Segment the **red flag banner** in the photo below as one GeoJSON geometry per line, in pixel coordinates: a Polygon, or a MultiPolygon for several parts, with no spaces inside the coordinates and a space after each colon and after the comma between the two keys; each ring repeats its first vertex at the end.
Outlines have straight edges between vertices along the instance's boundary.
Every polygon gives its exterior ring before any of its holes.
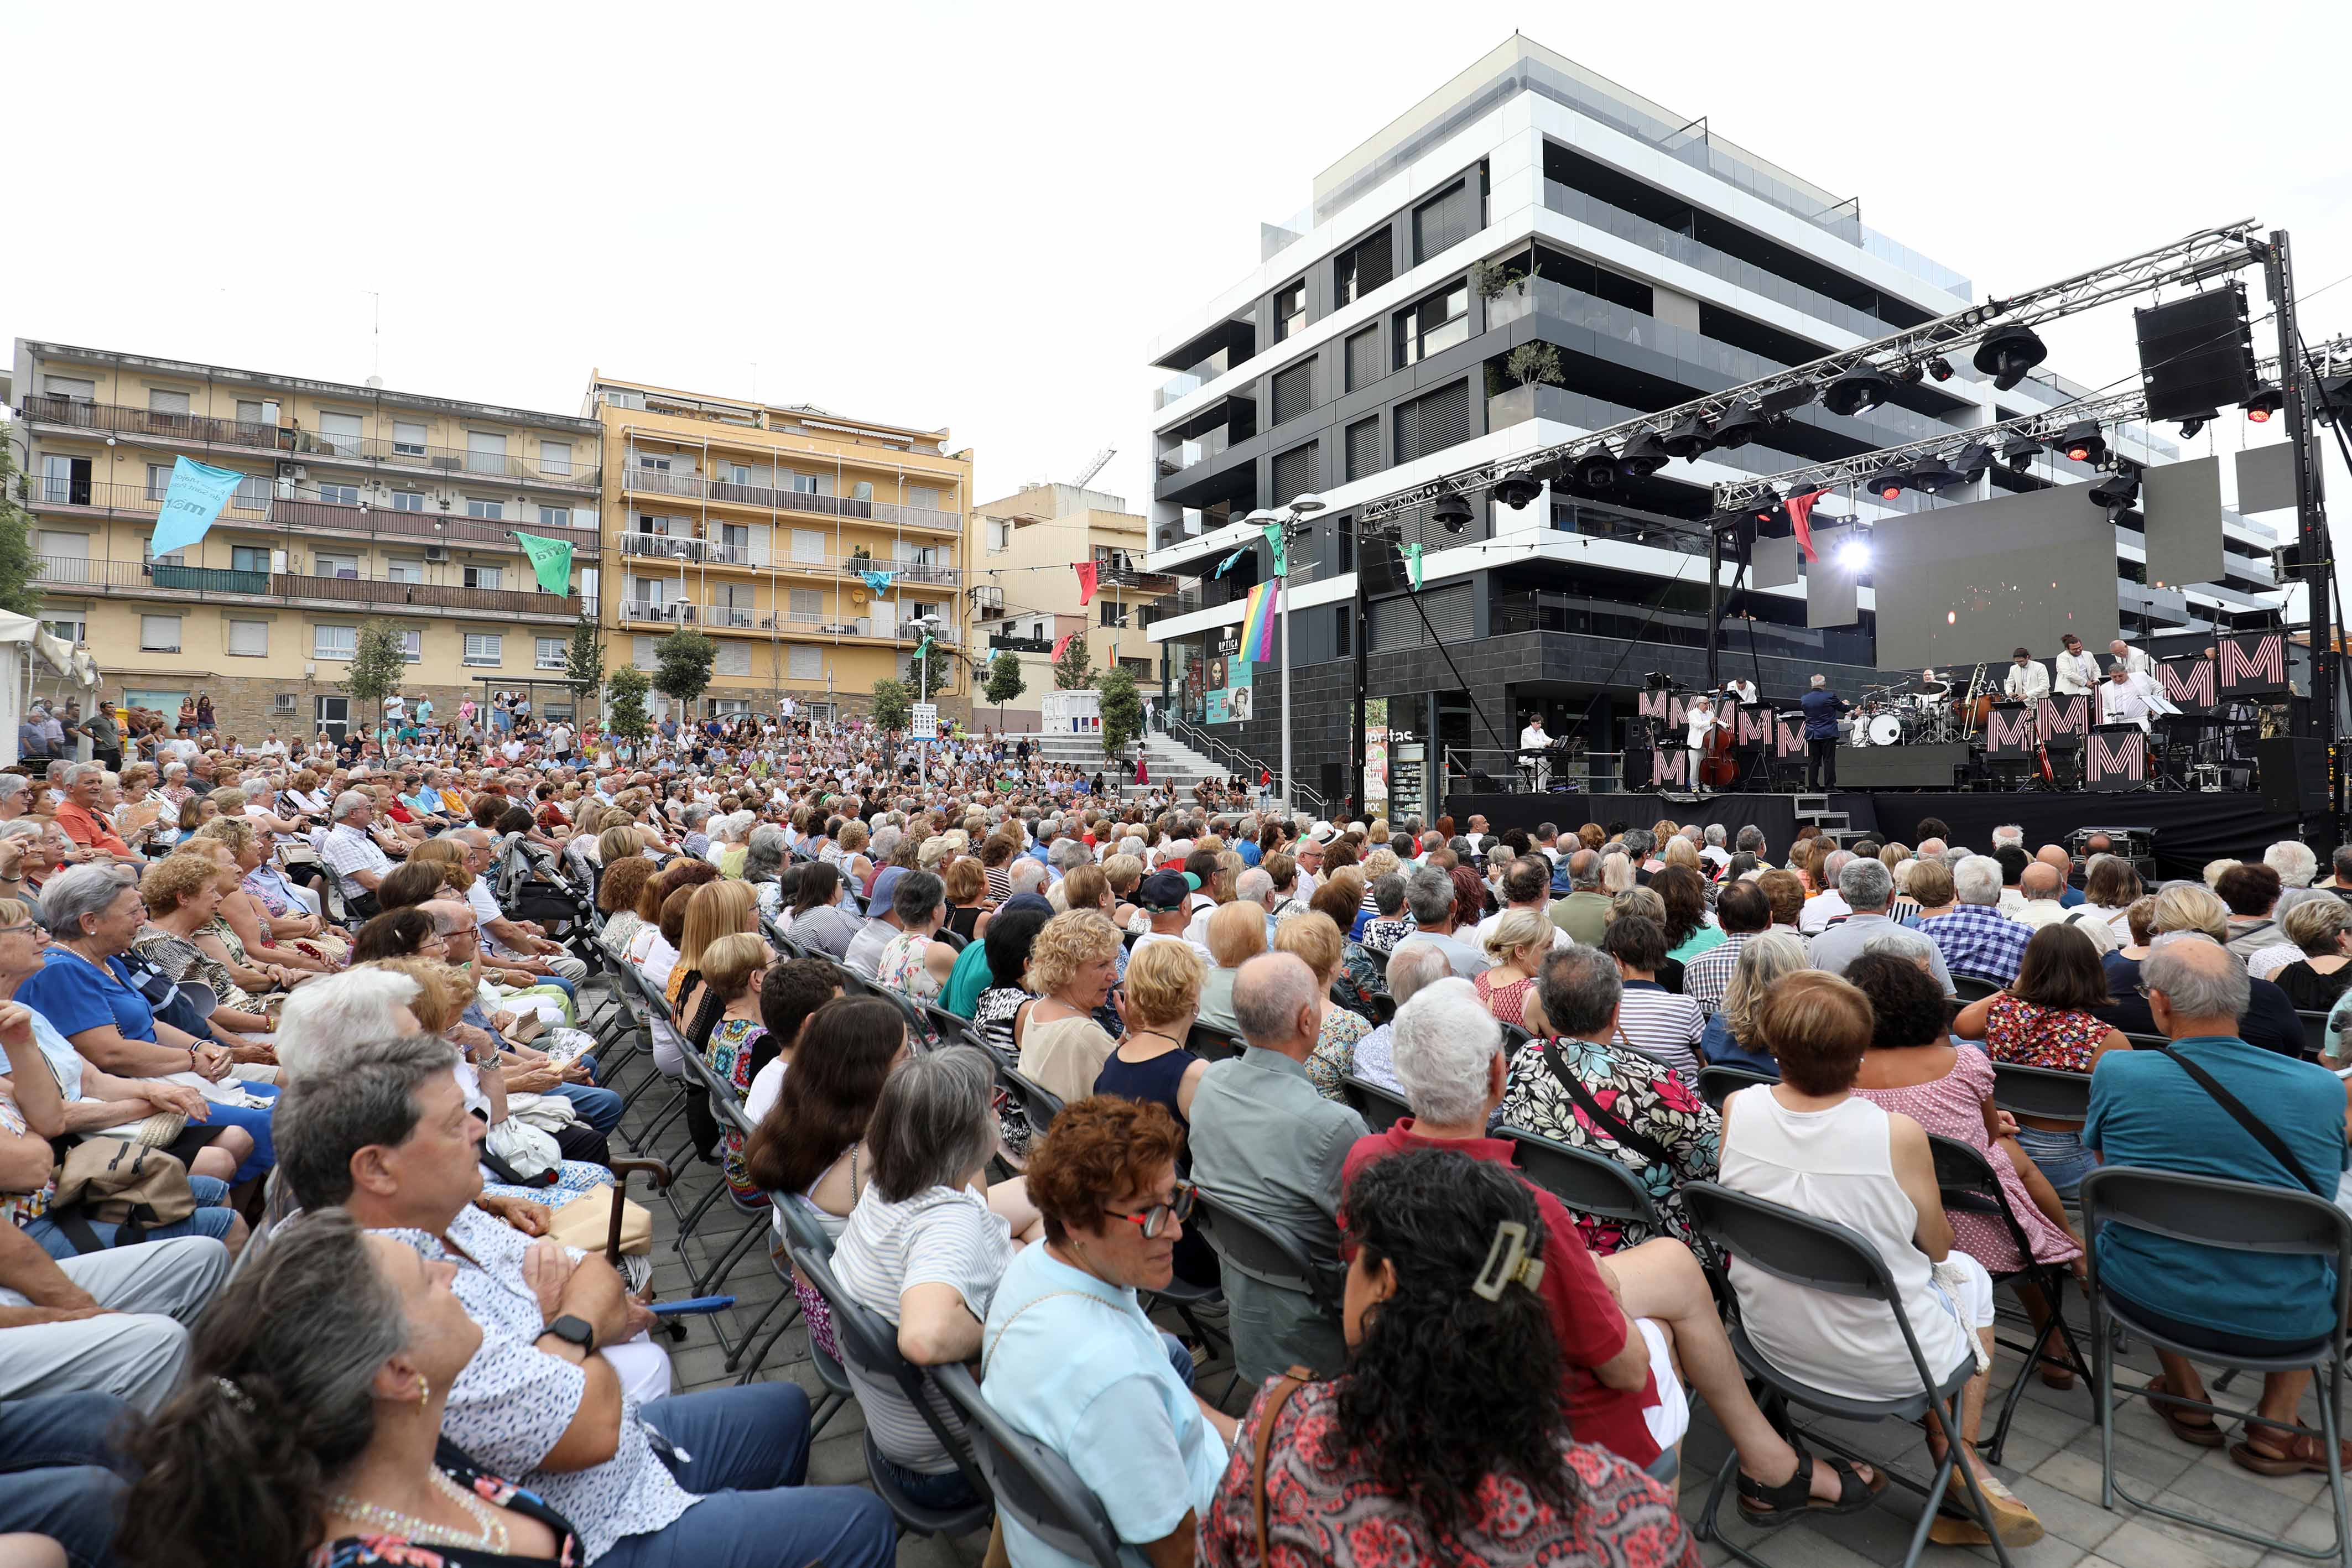
{"type": "Polygon", "coordinates": [[[1079,585],[1081,608],[1087,605],[1097,590],[1098,577],[1098,564],[1091,560],[1074,563],[1079,585]]]}
{"type": "Polygon", "coordinates": [[[1050,657],[1052,661],[1057,663],[1062,658],[1068,644],[1077,633],[1072,632],[1065,634],[1055,643],[1050,657]]]}
{"type": "Polygon", "coordinates": [[[1823,489],[1787,498],[1786,507],[1803,558],[1808,561],[1815,561],[1819,559],[1812,541],[1810,516],[1816,502],[1829,491],[1823,489]]]}

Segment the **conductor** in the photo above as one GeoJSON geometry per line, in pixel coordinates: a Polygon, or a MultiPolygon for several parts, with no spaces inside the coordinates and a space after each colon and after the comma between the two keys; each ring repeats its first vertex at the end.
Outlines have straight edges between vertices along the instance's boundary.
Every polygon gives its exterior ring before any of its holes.
{"type": "Polygon", "coordinates": [[[1808,790],[1835,789],[1836,754],[1840,734],[1839,716],[1851,706],[1828,689],[1826,676],[1817,673],[1811,677],[1811,687],[1801,698],[1808,752],[1808,790]]]}

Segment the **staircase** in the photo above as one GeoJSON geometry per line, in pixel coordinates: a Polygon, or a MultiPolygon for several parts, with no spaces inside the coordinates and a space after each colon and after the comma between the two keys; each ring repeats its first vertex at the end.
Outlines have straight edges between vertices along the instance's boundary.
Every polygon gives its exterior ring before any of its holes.
{"type": "MultiPolygon", "coordinates": [[[[1188,732],[1215,748],[1217,755],[1205,754],[1173,735],[1154,730],[1138,742],[1147,760],[1150,785],[1139,786],[1132,782],[1135,745],[1118,758],[1106,758],[1098,736],[1071,733],[1050,733],[1025,737],[1043,763],[1078,767],[1089,774],[1101,768],[1122,799],[1137,799],[1154,789],[1164,790],[1173,799],[1189,801],[1193,787],[1204,779],[1235,777],[1253,786],[1261,769],[1258,762],[1193,730],[1188,732]]],[[[1295,790],[1300,808],[1328,816],[1328,806],[1318,793],[1301,786],[1295,790]]],[[[1007,743],[1024,737],[1007,735],[1007,743]]]]}
{"type": "Polygon", "coordinates": [[[1800,793],[1794,797],[1794,816],[1801,827],[1809,824],[1817,828],[1821,836],[1831,838],[1842,849],[1870,835],[1865,831],[1852,829],[1848,813],[1829,809],[1829,795],[1817,793],[1800,793]]]}

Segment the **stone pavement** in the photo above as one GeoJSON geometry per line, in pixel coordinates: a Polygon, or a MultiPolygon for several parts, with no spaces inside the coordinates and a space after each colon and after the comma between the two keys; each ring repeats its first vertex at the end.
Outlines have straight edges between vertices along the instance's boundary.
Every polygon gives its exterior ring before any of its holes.
{"type": "MultiPolygon", "coordinates": [[[[2102,1510],[2099,1445],[2089,1390],[2054,1391],[2033,1380],[2020,1408],[1998,1473],[2043,1520],[2045,1540],[2010,1554],[2016,1568],[2261,1568],[2305,1561],[2132,1511],[2102,1510]]],[[[2169,1505],[2323,1549],[2335,1539],[2326,1477],[2262,1478],[2231,1463],[2225,1449],[2197,1449],[2178,1442],[2144,1399],[2127,1400],[2117,1412],[2116,1466],[2134,1490],[2159,1492],[2169,1505]]],[[[1918,1497],[1895,1486],[1869,1511],[1835,1520],[1807,1519],[1759,1537],[1727,1501],[1722,1528],[1775,1568],[1859,1568],[1899,1564],[1917,1514],[1918,1497]]],[[[740,1304],[715,1318],[691,1318],[673,1357],[677,1392],[732,1384],[712,1324],[724,1325],[730,1345],[789,1284],[778,1276],[761,1240],[712,1292],[735,1294],[740,1304]]],[[[660,1297],[680,1298],[742,1228],[723,1195],[677,1251],[677,1219],[639,1176],[630,1194],[653,1211],[655,1282],[660,1297]]],[[[812,1483],[866,1485],[860,1413],[853,1400],[830,1419],[814,1448],[812,1483]]],[[[1927,1473],[1927,1452],[1917,1428],[1825,1423],[1853,1448],[1917,1477],[1927,1473]]],[[[1681,1487],[1685,1517],[1696,1519],[1727,1444],[1702,1406],[1685,1445],[1681,1487]]],[[[983,1556],[985,1531],[957,1540],[905,1537],[898,1559],[905,1568],[973,1568],[983,1556]]],[[[824,1392],[808,1353],[805,1332],[796,1322],[775,1344],[757,1376],[799,1381],[815,1401],[824,1392]]],[[[719,1178],[716,1167],[687,1158],[677,1185],[680,1209],[688,1209],[719,1178]]],[[[631,1107],[622,1132],[638,1137],[668,1099],[667,1086],[656,1084],[631,1107]]],[[[2142,1386],[2156,1371],[2155,1358],[2141,1347],[2117,1363],[2117,1388],[2142,1386]]],[[[1921,1562],[1930,1567],[1994,1561],[1990,1550],[1928,1547],[1921,1562]]],[[[2018,1357],[2005,1351],[1996,1364],[1985,1430],[2018,1369],[2018,1357]]],[[[1213,1395],[1227,1385],[1231,1360],[1221,1354],[1205,1364],[1200,1385],[1213,1395]]],[[[2221,1403],[2251,1406],[2253,1380],[2242,1378],[2221,1403]]],[[[674,1154],[686,1137],[681,1118],[662,1132],[662,1149],[674,1154]]],[[[1729,1560],[1720,1543],[1700,1543],[1708,1568],[1729,1560]]],[[[614,1138],[615,1155],[640,1154],[625,1136],[614,1138]]],[[[1245,1409],[1248,1391],[1235,1390],[1226,1408],[1245,1409]]],[[[2316,1423],[2315,1398],[2305,1396],[2304,1419],[2316,1423]]],[[[635,1063],[623,1071],[625,1090],[645,1068],[635,1063]]],[[[2069,1316],[2083,1322],[2079,1294],[2069,1316]]]]}

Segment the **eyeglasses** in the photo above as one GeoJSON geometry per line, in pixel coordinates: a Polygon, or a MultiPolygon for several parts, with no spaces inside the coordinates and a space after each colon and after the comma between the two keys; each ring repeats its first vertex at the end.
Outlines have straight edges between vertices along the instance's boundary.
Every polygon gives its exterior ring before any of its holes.
{"type": "Polygon", "coordinates": [[[28,920],[0,924],[0,934],[14,932],[28,932],[37,943],[48,940],[48,933],[46,928],[35,922],[28,920]]]}
{"type": "Polygon", "coordinates": [[[1189,1219],[1193,1210],[1198,1189],[1189,1182],[1180,1181],[1175,1184],[1173,1196],[1170,1201],[1153,1205],[1142,1212],[1132,1214],[1106,1208],[1102,1211],[1107,1217],[1117,1218],[1136,1225],[1147,1239],[1158,1239],[1171,1218],[1180,1223],[1189,1219]]]}

